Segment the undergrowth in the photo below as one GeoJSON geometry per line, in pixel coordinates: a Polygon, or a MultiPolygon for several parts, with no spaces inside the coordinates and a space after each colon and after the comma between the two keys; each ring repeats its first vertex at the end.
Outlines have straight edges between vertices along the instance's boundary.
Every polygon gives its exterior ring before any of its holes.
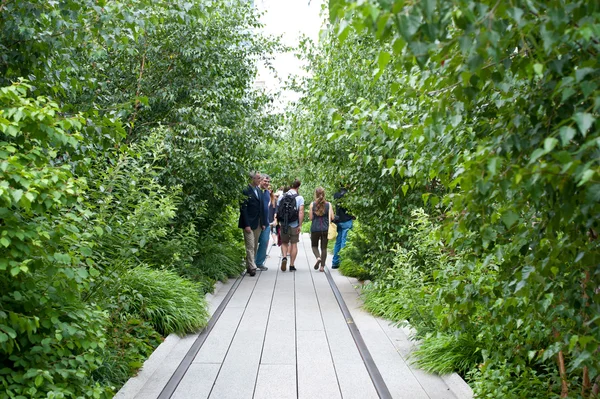
{"type": "Polygon", "coordinates": [[[102,364],[93,374],[94,379],[103,385],[119,387],[126,383],[129,378],[136,373],[143,363],[163,340],[162,336],[154,330],[151,324],[138,318],[124,318],[114,314],[106,331],[107,344],[101,351],[102,364]]]}
{"type": "Polygon", "coordinates": [[[149,323],[161,334],[165,336],[171,333],[176,333],[180,335],[197,331],[207,325],[208,315],[205,300],[199,285],[189,280],[182,278],[172,271],[152,269],[146,266],[139,266],[125,273],[121,278],[120,287],[117,294],[124,313],[138,315],[149,323]]]}

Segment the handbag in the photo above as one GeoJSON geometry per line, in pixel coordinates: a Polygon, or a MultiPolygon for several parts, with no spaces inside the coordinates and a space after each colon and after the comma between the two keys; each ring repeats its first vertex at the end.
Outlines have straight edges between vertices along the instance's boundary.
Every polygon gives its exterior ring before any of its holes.
{"type": "Polygon", "coordinates": [[[331,223],[329,223],[328,231],[328,235],[327,236],[328,240],[332,240],[336,238],[338,233],[337,232],[337,227],[335,224],[331,223]]]}

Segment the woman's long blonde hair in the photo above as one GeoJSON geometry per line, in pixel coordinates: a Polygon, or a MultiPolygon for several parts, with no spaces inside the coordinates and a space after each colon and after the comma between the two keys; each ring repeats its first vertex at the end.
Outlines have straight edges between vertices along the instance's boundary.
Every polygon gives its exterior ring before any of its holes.
{"type": "Polygon", "coordinates": [[[275,197],[271,184],[270,186],[269,184],[268,189],[270,193],[270,205],[271,207],[275,207],[275,197]]]}
{"type": "Polygon", "coordinates": [[[323,216],[325,212],[325,206],[326,202],[325,197],[325,191],[322,187],[318,187],[315,189],[314,200],[314,206],[313,210],[316,215],[319,216],[323,216]]]}

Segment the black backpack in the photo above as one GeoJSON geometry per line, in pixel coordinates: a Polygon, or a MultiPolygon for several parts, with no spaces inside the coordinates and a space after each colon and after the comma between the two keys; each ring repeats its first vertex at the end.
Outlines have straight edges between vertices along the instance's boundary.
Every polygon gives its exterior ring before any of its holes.
{"type": "Polygon", "coordinates": [[[277,219],[281,226],[286,228],[293,222],[298,220],[298,211],[297,207],[296,198],[299,194],[284,194],[278,206],[277,211],[277,219]]]}

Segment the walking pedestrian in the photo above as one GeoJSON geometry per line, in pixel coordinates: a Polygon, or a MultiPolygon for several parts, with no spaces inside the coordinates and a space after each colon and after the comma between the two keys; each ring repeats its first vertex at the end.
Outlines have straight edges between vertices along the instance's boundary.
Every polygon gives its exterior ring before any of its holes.
{"type": "Polygon", "coordinates": [[[278,199],[277,219],[280,225],[281,230],[282,252],[281,270],[285,272],[288,260],[288,255],[290,258],[290,271],[296,271],[295,265],[295,261],[297,254],[297,245],[299,241],[299,236],[304,216],[304,199],[298,192],[301,182],[296,179],[291,185],[290,189],[278,199]]]}
{"type": "Polygon", "coordinates": [[[267,250],[270,234],[270,223],[268,219],[269,215],[269,205],[271,198],[271,194],[268,188],[270,184],[270,175],[263,174],[259,187],[261,190],[263,213],[266,219],[265,228],[261,232],[259,238],[259,242],[255,260],[257,269],[263,271],[267,271],[268,269],[264,264],[266,260],[267,250]]]}
{"type": "Polygon", "coordinates": [[[314,269],[323,272],[326,264],[329,224],[334,220],[334,215],[332,207],[330,203],[325,200],[325,191],[322,187],[318,187],[315,191],[314,200],[310,205],[309,210],[309,219],[312,221],[311,226],[311,244],[312,250],[316,258],[314,269]],[[320,253],[319,250],[319,241],[320,243],[320,253]]]}
{"type": "Polygon", "coordinates": [[[277,226],[276,216],[277,204],[279,198],[282,194],[281,190],[276,192],[271,192],[271,200],[269,206],[269,216],[268,221],[270,224],[270,229],[272,242],[272,246],[276,246],[278,241],[277,226]]]}
{"type": "Polygon", "coordinates": [[[353,220],[354,218],[341,203],[341,201],[348,191],[346,187],[342,187],[339,191],[334,194],[334,199],[336,202],[336,214],[334,220],[337,226],[337,234],[332,263],[332,269],[338,268],[341,262],[339,254],[340,250],[345,246],[348,234],[353,225],[353,220]]]}
{"type": "Polygon", "coordinates": [[[243,191],[244,198],[240,207],[240,214],[238,227],[243,229],[244,238],[246,253],[246,264],[247,272],[250,276],[254,276],[257,268],[255,261],[255,256],[260,235],[266,224],[266,218],[264,211],[262,194],[258,187],[262,178],[259,172],[252,172],[250,175],[251,182],[243,191]]]}

